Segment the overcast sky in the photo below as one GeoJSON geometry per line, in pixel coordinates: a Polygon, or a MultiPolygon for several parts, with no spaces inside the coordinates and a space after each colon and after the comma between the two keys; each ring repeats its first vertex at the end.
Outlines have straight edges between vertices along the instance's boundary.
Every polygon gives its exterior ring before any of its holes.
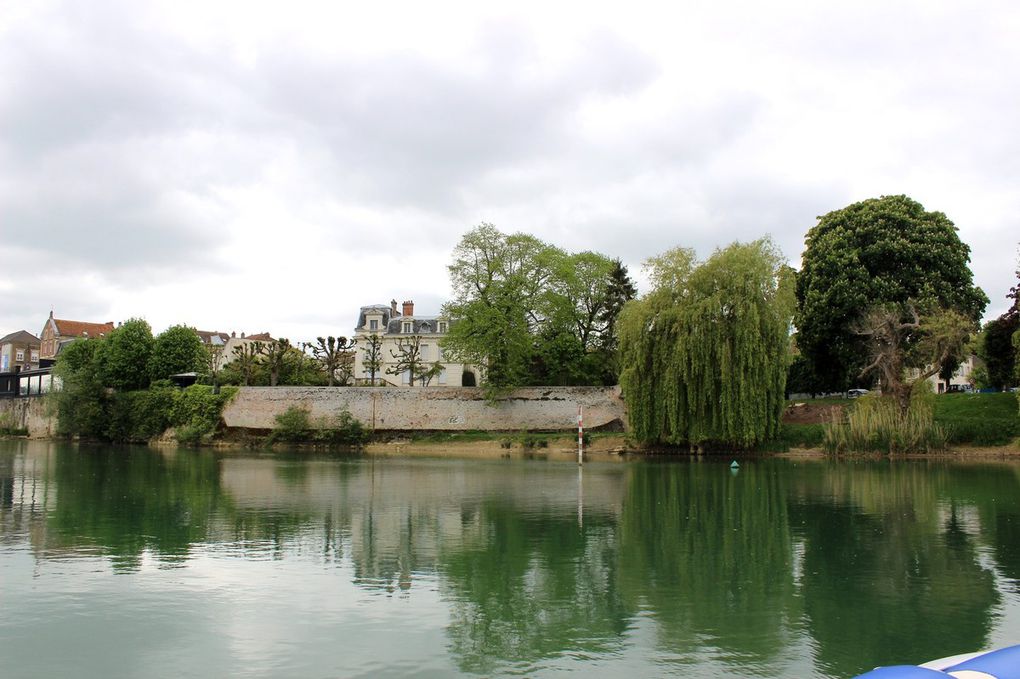
{"type": "Polygon", "coordinates": [[[51,308],[58,318],[103,322],[143,316],[157,332],[176,322],[218,331],[268,332],[297,341],[352,332],[360,305],[414,299],[418,313],[436,313],[448,293],[447,262],[461,234],[484,220],[507,232],[525,231],[571,251],[592,249],[621,259],[638,275],[643,260],[676,245],[694,247],[704,258],[717,246],[771,234],[795,267],[816,216],[866,198],[903,193],[951,217],[971,250],[976,281],[992,299],[986,317],[1001,314],[1015,277],[1020,221],[1020,5],[1014,2],[687,2],[665,3],[519,2],[498,11],[493,3],[232,2],[67,0],[0,3],[0,289],[0,335],[24,328],[38,335],[51,308]]]}

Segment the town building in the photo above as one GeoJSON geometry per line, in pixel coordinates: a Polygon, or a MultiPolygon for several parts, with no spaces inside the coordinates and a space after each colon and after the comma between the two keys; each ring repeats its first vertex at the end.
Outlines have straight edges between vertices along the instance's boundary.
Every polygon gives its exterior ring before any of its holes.
{"type": "MultiPolygon", "coordinates": [[[[393,299],[389,305],[372,305],[361,307],[354,336],[356,340],[354,374],[356,381],[363,384],[371,382],[371,372],[366,366],[366,350],[369,346],[369,338],[375,334],[380,340],[379,358],[381,365],[375,376],[375,385],[411,386],[409,370],[397,375],[387,371],[395,370],[402,352],[401,347],[417,341],[420,354],[420,362],[427,367],[438,366],[439,370],[428,382],[429,386],[475,386],[478,380],[478,371],[476,367],[445,360],[440,342],[449,329],[450,323],[445,317],[434,315],[415,315],[413,301],[404,301],[400,310],[393,299]]],[[[415,386],[421,386],[423,382],[415,375],[415,386]]]]}
{"type": "Polygon", "coordinates": [[[32,370],[38,368],[40,363],[40,351],[41,343],[39,338],[26,331],[22,330],[7,335],[0,339],[0,373],[32,370]]]}
{"type": "Polygon", "coordinates": [[[40,359],[52,359],[56,357],[63,345],[82,337],[104,337],[114,330],[113,322],[100,323],[55,319],[51,310],[40,336],[40,359]]]}
{"type": "Polygon", "coordinates": [[[931,376],[928,380],[933,392],[939,394],[948,392],[965,391],[975,391],[975,370],[982,362],[976,355],[970,354],[958,366],[948,383],[939,375],[931,376]]]}
{"type": "Polygon", "coordinates": [[[217,364],[217,370],[230,363],[235,359],[234,348],[240,346],[257,342],[264,343],[274,341],[268,332],[246,335],[243,331],[239,336],[233,331],[229,334],[218,331],[207,331],[195,330],[196,333],[202,341],[203,345],[212,350],[218,351],[217,364]]]}

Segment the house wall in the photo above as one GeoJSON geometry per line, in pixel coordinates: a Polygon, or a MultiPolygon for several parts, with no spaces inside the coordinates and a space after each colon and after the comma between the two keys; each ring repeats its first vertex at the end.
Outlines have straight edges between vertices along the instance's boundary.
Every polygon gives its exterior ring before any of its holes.
{"type": "MultiPolygon", "coordinates": [[[[385,372],[397,364],[397,358],[400,354],[399,344],[401,340],[408,340],[412,335],[380,335],[381,343],[380,351],[383,364],[376,375],[377,382],[381,381],[394,386],[410,386],[403,383],[402,375],[396,375],[385,372]]],[[[433,379],[429,386],[461,386],[465,368],[464,364],[440,361],[445,370],[443,378],[444,382],[440,382],[440,378],[433,379]]],[[[364,354],[368,335],[359,333],[356,337],[354,377],[359,383],[363,380],[367,383],[369,379],[364,367],[364,354]]],[[[424,359],[426,364],[431,365],[439,358],[439,343],[442,335],[434,334],[421,334],[421,345],[428,348],[424,359]]]]}
{"type": "Polygon", "coordinates": [[[47,320],[40,335],[41,345],[40,352],[41,358],[55,358],[57,347],[59,343],[59,337],[56,332],[52,318],[47,320]]]}
{"type": "Polygon", "coordinates": [[[40,344],[36,343],[22,342],[8,342],[0,346],[0,372],[12,372],[16,366],[20,366],[22,370],[27,370],[39,367],[40,349],[40,344]],[[22,353],[23,359],[17,360],[18,352],[22,353]]]}
{"type": "Polygon", "coordinates": [[[576,428],[577,406],[583,405],[585,427],[624,426],[626,419],[624,404],[618,387],[540,387],[517,389],[510,396],[491,405],[485,400],[482,390],[476,388],[422,387],[411,389],[371,387],[244,387],[224,410],[223,419],[228,427],[267,429],[275,427],[275,417],[294,405],[308,407],[313,418],[332,417],[346,409],[357,419],[373,429],[403,431],[430,430],[462,431],[469,430],[570,430],[576,428]]]}
{"type": "MultiPolygon", "coordinates": [[[[974,385],[974,378],[973,373],[979,359],[976,356],[972,355],[965,359],[960,365],[951,378],[949,385],[974,385]]],[[[947,385],[938,375],[927,378],[934,393],[942,393],[947,390],[947,385]]]]}

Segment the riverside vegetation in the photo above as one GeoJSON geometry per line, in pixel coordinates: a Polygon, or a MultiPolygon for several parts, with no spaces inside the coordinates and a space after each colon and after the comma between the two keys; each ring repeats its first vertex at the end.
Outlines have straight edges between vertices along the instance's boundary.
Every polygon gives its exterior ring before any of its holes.
{"type": "MultiPolygon", "coordinates": [[[[645,263],[653,288],[641,298],[621,261],[591,252],[571,254],[527,234],[504,234],[486,223],[467,233],[455,249],[449,270],[454,299],[443,310],[451,325],[441,344],[446,359],[481,366],[482,385],[493,404],[517,386],[620,384],[629,412],[631,437],[638,445],[730,450],[774,449],[792,445],[821,445],[834,452],[857,450],[938,450],[950,443],[1009,442],[1017,428],[986,424],[973,410],[940,420],[941,399],[918,394],[929,376],[948,380],[964,358],[975,349],[988,363],[988,379],[1002,382],[1019,364],[1020,330],[1006,341],[1020,313],[1017,286],[1008,293],[1014,307],[981,336],[977,323],[989,299],[973,282],[968,249],[943,213],[929,212],[906,196],[889,196],[854,204],[821,217],[807,235],[803,271],[794,271],[770,239],[728,245],[700,263],[691,249],[673,248],[645,263]],[[876,387],[887,397],[865,399],[847,411],[846,418],[810,428],[785,425],[781,420],[787,392],[840,392],[851,386],[876,387]]],[[[176,325],[154,338],[146,321],[130,319],[105,338],[77,340],[65,348],[55,369],[65,388],[54,396],[60,434],[118,442],[148,440],[173,427],[180,441],[197,442],[212,438],[232,389],[197,385],[178,392],[165,380],[171,375],[195,370],[209,383],[332,385],[352,379],[343,357],[354,345],[331,337],[302,350],[285,339],[271,340],[271,350],[251,349],[220,370],[192,329],[176,325]]],[[[332,422],[314,419],[298,404],[279,417],[273,440],[363,441],[364,429],[347,414],[332,422]]]]}

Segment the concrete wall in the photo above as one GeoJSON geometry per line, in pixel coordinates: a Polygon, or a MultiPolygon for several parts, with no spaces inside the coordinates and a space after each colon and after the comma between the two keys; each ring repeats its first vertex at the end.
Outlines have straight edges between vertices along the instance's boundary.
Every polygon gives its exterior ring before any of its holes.
{"type": "Polygon", "coordinates": [[[0,400],[0,413],[5,421],[9,416],[15,427],[28,429],[30,436],[34,438],[45,438],[52,435],[56,427],[56,420],[48,415],[45,397],[30,397],[28,398],[13,398],[0,400]]]}
{"type": "Polygon", "coordinates": [[[267,429],[275,427],[275,417],[295,404],[310,408],[312,417],[331,417],[345,409],[370,428],[381,430],[567,430],[576,428],[577,405],[584,406],[584,427],[621,426],[627,421],[619,387],[545,387],[519,389],[494,405],[486,403],[481,389],[445,387],[404,388],[339,387],[244,387],[224,410],[223,419],[228,427],[267,429]]]}

